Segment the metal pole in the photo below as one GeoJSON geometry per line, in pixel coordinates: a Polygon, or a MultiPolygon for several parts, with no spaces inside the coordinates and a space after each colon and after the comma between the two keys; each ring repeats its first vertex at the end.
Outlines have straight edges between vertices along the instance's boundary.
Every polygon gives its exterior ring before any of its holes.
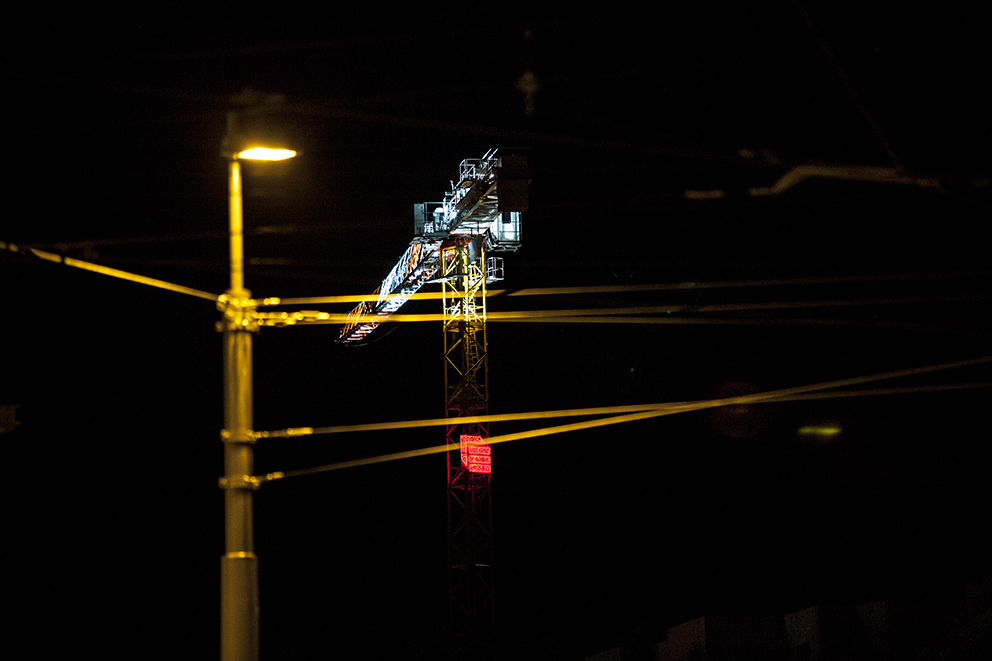
{"type": "Polygon", "coordinates": [[[240,164],[236,157],[230,157],[230,268],[231,286],[218,303],[223,315],[224,401],[224,476],[220,480],[225,502],[225,551],[221,561],[221,661],[257,661],[259,657],[259,635],[258,562],[253,543],[253,444],[252,333],[258,328],[254,303],[243,282],[243,232],[240,164]]]}
{"type": "Polygon", "coordinates": [[[233,293],[244,290],[244,283],[243,266],[244,262],[243,249],[243,200],[240,162],[235,155],[229,159],[229,214],[230,258],[230,288],[233,293]]]}

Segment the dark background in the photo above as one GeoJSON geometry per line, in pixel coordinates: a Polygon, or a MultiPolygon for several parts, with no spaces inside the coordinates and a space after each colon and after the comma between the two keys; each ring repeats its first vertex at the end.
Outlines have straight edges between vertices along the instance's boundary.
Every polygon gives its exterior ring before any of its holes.
{"type": "MultiPolygon", "coordinates": [[[[493,310],[683,304],[690,323],[665,325],[489,324],[491,407],[495,413],[688,400],[818,382],[989,355],[989,147],[985,24],[980,15],[951,7],[891,11],[850,2],[805,13],[797,3],[674,2],[649,10],[523,11],[501,5],[434,11],[376,6],[306,9],[181,6],[13,14],[3,68],[8,113],[1,241],[30,245],[220,294],[227,286],[227,174],[218,150],[233,96],[249,90],[283,99],[245,113],[246,131],[283,139],[302,151],[292,162],[245,169],[246,283],[257,297],[368,293],[377,286],[411,238],[410,205],[442,198],[461,161],[496,147],[529,147],[534,171],[521,251],[505,256],[508,288],[793,279],[792,285],[490,301],[493,310]],[[941,189],[825,180],[810,180],[778,197],[747,197],[750,187],[769,186],[792,165],[809,162],[894,166],[941,181],[941,189]],[[707,304],[912,298],[913,302],[710,314],[707,304]],[[515,82],[530,69],[540,82],[530,115],[515,82]],[[723,200],[686,201],[688,190],[727,190],[723,200]],[[810,284],[810,277],[866,276],[848,284],[810,284]]],[[[783,612],[819,603],[958,596],[963,585],[989,573],[988,390],[967,390],[774,404],[736,412],[700,412],[497,446],[493,477],[498,645],[517,658],[578,658],[703,614],[783,612]],[[830,423],[844,430],[826,443],[798,434],[804,425],[830,423]]],[[[2,437],[6,451],[5,588],[22,657],[212,658],[219,646],[221,352],[212,303],[3,252],[0,262],[4,342],[0,400],[20,405],[18,430],[2,437]]],[[[447,619],[444,458],[434,456],[275,482],[257,492],[256,545],[260,558],[263,658],[439,658],[447,619]]],[[[443,417],[442,343],[438,323],[383,327],[369,347],[343,348],[333,327],[266,329],[256,338],[256,430],[443,417]]],[[[259,442],[256,472],[292,469],[443,443],[440,428],[259,442]]],[[[878,385],[989,382],[986,365],[878,385]]],[[[493,435],[541,425],[505,422],[493,435]]],[[[408,311],[439,312],[425,301],[408,311]]]]}

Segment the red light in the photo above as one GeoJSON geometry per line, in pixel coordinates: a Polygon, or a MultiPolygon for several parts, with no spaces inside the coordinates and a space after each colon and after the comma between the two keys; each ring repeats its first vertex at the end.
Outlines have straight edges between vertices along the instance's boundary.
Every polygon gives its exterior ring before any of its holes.
{"type": "Polygon", "coordinates": [[[460,453],[462,466],[472,473],[478,473],[491,474],[491,447],[483,441],[482,437],[478,435],[466,435],[464,434],[460,436],[460,453]]]}

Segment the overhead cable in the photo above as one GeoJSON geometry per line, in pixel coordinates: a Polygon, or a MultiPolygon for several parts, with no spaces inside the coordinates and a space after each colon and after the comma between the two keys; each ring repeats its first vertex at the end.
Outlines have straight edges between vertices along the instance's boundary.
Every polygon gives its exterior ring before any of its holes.
{"type": "MultiPolygon", "coordinates": [[[[646,410],[593,420],[485,438],[488,445],[646,419],[684,412],[733,405],[768,403],[802,397],[810,393],[876,381],[910,376],[992,362],[992,355],[981,357],[843,379],[728,398],[690,402],[658,404],[646,410]]],[[[459,444],[449,444],[351,460],[302,469],[274,472],[252,478],[256,484],[292,477],[318,473],[452,451],[459,448],[459,444]]],[[[824,393],[828,398],[831,393],[824,393]]]]}
{"type": "MultiPolygon", "coordinates": [[[[671,283],[535,288],[515,289],[493,289],[486,292],[487,297],[501,297],[604,294],[662,291],[675,291],[722,288],[740,288],[782,286],[796,286],[934,279],[971,278],[991,275],[989,271],[961,271],[957,272],[885,274],[877,275],[829,276],[792,278],[738,280],[730,280],[703,282],[688,281],[671,283]]],[[[378,300],[377,296],[366,294],[284,298],[272,297],[258,301],[260,308],[282,305],[311,305],[341,303],[352,303],[378,300]]],[[[418,292],[409,296],[407,300],[441,300],[442,292],[418,292]]]]}
{"type": "Polygon", "coordinates": [[[214,301],[218,300],[218,295],[154,278],[144,276],[57,254],[30,247],[22,248],[12,243],[0,242],[0,248],[6,248],[12,252],[31,255],[50,262],[63,264],[67,266],[158,288],[172,291],[214,301]]]}

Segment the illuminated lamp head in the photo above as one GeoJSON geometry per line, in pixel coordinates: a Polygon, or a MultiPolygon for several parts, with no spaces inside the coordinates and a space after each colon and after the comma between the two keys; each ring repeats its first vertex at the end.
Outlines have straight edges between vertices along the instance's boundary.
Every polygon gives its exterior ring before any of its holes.
{"type": "Polygon", "coordinates": [[[254,140],[250,140],[239,134],[225,136],[221,149],[221,154],[224,158],[232,160],[277,161],[286,160],[297,156],[298,152],[279,144],[267,144],[254,140]]]}
{"type": "Polygon", "coordinates": [[[296,156],[297,152],[293,150],[281,148],[253,147],[244,150],[236,154],[235,158],[247,160],[278,161],[285,160],[296,156]]]}

